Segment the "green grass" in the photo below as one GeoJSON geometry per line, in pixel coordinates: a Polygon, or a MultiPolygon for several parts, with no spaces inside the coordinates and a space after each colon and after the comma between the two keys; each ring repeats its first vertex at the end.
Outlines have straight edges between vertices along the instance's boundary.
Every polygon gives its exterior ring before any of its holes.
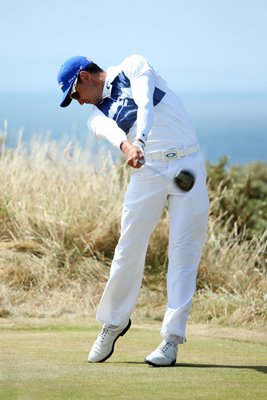
{"type": "Polygon", "coordinates": [[[116,351],[107,362],[98,364],[87,364],[87,355],[91,345],[99,331],[99,327],[71,326],[52,326],[19,327],[6,325],[0,332],[1,360],[0,371],[1,375],[0,398],[4,400],[35,400],[132,399],[141,400],[158,399],[167,400],[178,399],[229,400],[234,399],[241,400],[266,399],[267,382],[266,377],[267,346],[264,336],[242,330],[196,325],[189,327],[188,342],[180,347],[177,366],[170,368],[154,368],[144,364],[143,359],[160,341],[158,330],[159,323],[144,325],[134,325],[124,338],[120,338],[116,345],[116,351]]]}

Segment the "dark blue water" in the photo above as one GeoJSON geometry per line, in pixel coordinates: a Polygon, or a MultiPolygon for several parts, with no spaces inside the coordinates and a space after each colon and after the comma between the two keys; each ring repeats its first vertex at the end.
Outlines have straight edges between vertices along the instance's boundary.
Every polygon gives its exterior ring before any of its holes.
{"type": "MultiPolygon", "coordinates": [[[[267,93],[197,93],[179,93],[185,105],[197,132],[200,144],[207,160],[214,162],[225,156],[229,156],[229,164],[253,162],[257,160],[267,162],[267,93]]],[[[60,93],[48,94],[33,93],[6,94],[2,93],[0,97],[0,130],[2,130],[4,118],[8,120],[8,128],[7,145],[13,148],[16,144],[19,130],[23,129],[23,137],[26,142],[30,141],[32,137],[43,138],[49,134],[51,140],[59,141],[63,140],[67,142],[75,138],[80,142],[82,146],[89,145],[95,153],[99,148],[104,146],[112,151],[112,147],[106,145],[103,141],[90,137],[86,124],[90,106],[80,106],[74,103],[69,107],[64,109],[58,106],[61,98],[60,93]]],[[[114,151],[115,157],[120,152],[114,151]]]]}

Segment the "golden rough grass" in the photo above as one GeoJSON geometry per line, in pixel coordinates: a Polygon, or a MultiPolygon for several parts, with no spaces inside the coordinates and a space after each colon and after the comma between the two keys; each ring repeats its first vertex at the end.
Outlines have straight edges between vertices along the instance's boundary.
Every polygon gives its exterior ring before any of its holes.
{"type": "MultiPolygon", "coordinates": [[[[29,150],[20,145],[14,150],[2,150],[0,157],[1,190],[0,195],[0,317],[19,316],[57,317],[65,314],[81,316],[93,315],[108,275],[110,262],[119,236],[121,207],[129,176],[129,169],[124,165],[114,164],[109,156],[98,165],[93,163],[89,152],[71,144],[62,150],[57,143],[32,143],[29,150]]],[[[199,271],[196,294],[191,318],[196,321],[214,320],[222,323],[264,325],[267,319],[266,245],[266,234],[248,240],[236,228],[234,221],[222,224],[220,217],[214,218],[211,213],[207,239],[199,271]]],[[[166,300],[165,277],[167,263],[168,213],[166,208],[160,223],[150,239],[143,285],[137,310],[142,315],[158,319],[162,318],[166,300]]],[[[223,194],[220,186],[212,197],[211,211],[223,194]]]]}

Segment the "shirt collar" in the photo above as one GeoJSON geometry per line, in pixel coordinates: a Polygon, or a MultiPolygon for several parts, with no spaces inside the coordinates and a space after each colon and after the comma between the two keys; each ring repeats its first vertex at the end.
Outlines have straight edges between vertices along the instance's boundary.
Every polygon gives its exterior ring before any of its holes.
{"type": "Polygon", "coordinates": [[[104,85],[102,96],[102,100],[103,99],[107,97],[110,97],[111,96],[111,92],[112,86],[109,79],[106,78],[104,85]]]}
{"type": "Polygon", "coordinates": [[[111,97],[112,83],[115,77],[117,76],[118,72],[116,68],[117,67],[109,67],[106,72],[106,77],[103,90],[102,97],[103,100],[108,97],[111,97]]]}

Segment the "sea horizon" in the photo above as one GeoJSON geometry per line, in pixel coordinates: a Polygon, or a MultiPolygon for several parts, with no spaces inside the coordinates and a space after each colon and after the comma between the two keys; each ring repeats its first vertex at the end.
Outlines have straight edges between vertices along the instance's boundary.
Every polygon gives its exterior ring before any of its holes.
{"type": "MultiPolygon", "coordinates": [[[[197,134],[204,157],[211,162],[216,162],[223,157],[229,157],[229,164],[243,164],[258,161],[267,163],[267,93],[261,92],[188,92],[176,90],[186,108],[197,134]]],[[[3,93],[0,97],[0,132],[3,131],[4,121],[7,120],[7,147],[16,147],[19,133],[23,132],[23,140],[27,143],[33,138],[41,140],[48,137],[52,141],[70,141],[75,140],[80,142],[81,146],[88,145],[92,146],[92,151],[97,152],[99,148],[103,146],[111,151],[115,156],[120,153],[102,141],[90,136],[87,126],[87,121],[90,111],[90,106],[80,106],[75,102],[65,109],[59,106],[61,97],[59,92],[25,93],[3,93]]]]}

